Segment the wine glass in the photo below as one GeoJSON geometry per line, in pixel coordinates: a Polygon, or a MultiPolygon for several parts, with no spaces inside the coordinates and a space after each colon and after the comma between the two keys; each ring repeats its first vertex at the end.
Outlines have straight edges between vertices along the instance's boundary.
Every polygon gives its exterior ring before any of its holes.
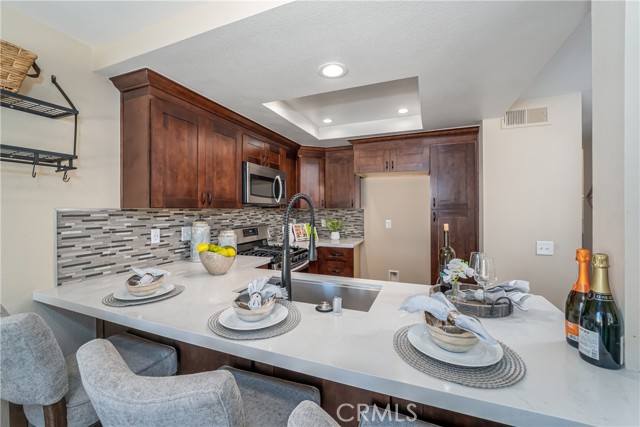
{"type": "Polygon", "coordinates": [[[488,257],[486,254],[482,254],[474,265],[474,278],[483,289],[483,296],[486,301],[486,290],[496,285],[497,283],[497,276],[495,270],[495,264],[493,258],[488,257]]]}

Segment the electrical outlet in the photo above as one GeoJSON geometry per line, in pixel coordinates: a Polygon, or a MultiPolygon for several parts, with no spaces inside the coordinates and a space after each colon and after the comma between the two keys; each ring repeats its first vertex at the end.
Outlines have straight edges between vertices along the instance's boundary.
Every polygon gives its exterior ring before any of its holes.
{"type": "Polygon", "coordinates": [[[191,239],[191,227],[187,226],[183,226],[182,228],[181,226],[181,241],[190,241],[191,239]]]}
{"type": "Polygon", "coordinates": [[[385,220],[385,228],[387,229],[391,229],[392,227],[392,223],[390,219],[386,219],[388,220],[385,220]]]}
{"type": "Polygon", "coordinates": [[[322,227],[326,227],[327,226],[326,223],[326,219],[321,219],[321,225],[322,227]]]}
{"type": "Polygon", "coordinates": [[[156,228],[152,228],[151,231],[151,244],[156,244],[160,242],[160,230],[156,228]]]}
{"type": "Polygon", "coordinates": [[[553,241],[537,241],[536,244],[536,255],[551,256],[554,254],[554,247],[553,241]]]}
{"type": "Polygon", "coordinates": [[[391,281],[399,282],[399,271],[397,270],[388,270],[388,280],[391,281]]]}

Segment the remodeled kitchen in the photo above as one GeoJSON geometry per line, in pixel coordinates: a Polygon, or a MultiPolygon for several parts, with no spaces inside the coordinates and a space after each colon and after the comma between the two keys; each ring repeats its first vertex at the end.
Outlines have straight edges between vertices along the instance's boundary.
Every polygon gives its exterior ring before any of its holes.
{"type": "Polygon", "coordinates": [[[2,427],[29,425],[303,425],[325,426],[566,425],[627,426],[639,424],[638,254],[637,137],[637,82],[625,77],[637,70],[638,5],[633,2],[478,3],[450,2],[142,2],[54,2],[4,2],[2,6],[1,225],[2,427]],[[51,346],[35,364],[23,352],[34,333],[38,349],[51,346]],[[56,391],[39,387],[41,371],[60,388],[56,391]],[[231,395],[212,400],[210,391],[224,385],[231,395]],[[202,394],[182,401],[179,388],[202,394]],[[14,70],[22,65],[23,74],[14,88],[14,70]],[[264,418],[255,408],[278,407],[264,418]],[[28,396],[31,388],[39,389],[38,399],[28,396]]]}

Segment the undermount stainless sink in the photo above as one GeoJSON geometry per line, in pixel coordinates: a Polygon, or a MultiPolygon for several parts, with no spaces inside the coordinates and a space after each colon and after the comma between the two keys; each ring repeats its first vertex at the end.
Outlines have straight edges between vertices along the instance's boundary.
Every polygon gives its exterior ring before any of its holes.
{"type": "MultiPolygon", "coordinates": [[[[333,297],[338,296],[342,298],[342,308],[366,312],[368,312],[378,295],[381,288],[377,287],[357,284],[345,284],[324,280],[312,280],[292,279],[292,298],[294,301],[307,303],[317,305],[324,301],[332,303],[333,297]]],[[[280,285],[280,277],[275,276],[270,279],[269,283],[280,285]]]]}

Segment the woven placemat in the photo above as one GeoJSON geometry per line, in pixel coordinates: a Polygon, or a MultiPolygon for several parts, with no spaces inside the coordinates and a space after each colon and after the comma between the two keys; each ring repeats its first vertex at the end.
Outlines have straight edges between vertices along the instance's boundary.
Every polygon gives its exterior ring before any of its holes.
{"type": "Polygon", "coordinates": [[[116,299],[112,293],[103,298],[102,303],[109,306],[116,307],[121,307],[139,305],[151,303],[163,300],[174,297],[184,291],[185,287],[182,285],[174,285],[174,289],[168,293],[155,297],[138,300],[122,300],[116,299]]]}
{"type": "Polygon", "coordinates": [[[294,329],[299,324],[301,317],[301,313],[294,303],[284,300],[277,300],[277,303],[283,305],[289,312],[286,318],[277,324],[266,328],[255,330],[246,331],[230,329],[223,326],[219,323],[218,319],[223,310],[216,313],[209,318],[208,323],[209,328],[216,334],[226,338],[237,340],[256,340],[270,338],[284,334],[294,329]]]}
{"type": "Polygon", "coordinates": [[[503,349],[504,356],[500,361],[492,365],[484,367],[463,367],[439,361],[428,356],[419,351],[408,340],[408,330],[415,325],[408,325],[396,331],[393,342],[395,350],[404,361],[414,368],[431,376],[448,381],[466,386],[478,388],[499,388],[511,386],[519,381],[526,375],[526,365],[520,356],[503,343],[499,342],[503,349]]]}

